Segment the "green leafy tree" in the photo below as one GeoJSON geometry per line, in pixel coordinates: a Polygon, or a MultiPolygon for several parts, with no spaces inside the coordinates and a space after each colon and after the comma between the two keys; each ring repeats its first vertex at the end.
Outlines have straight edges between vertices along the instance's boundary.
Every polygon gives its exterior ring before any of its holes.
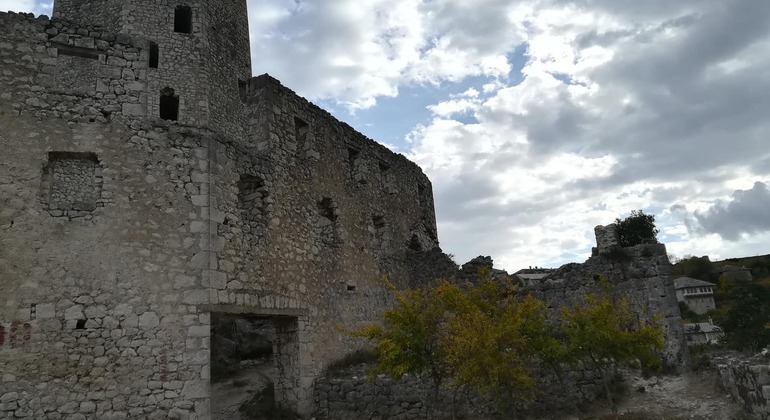
{"type": "Polygon", "coordinates": [[[614,398],[610,387],[618,363],[640,360],[646,367],[661,363],[657,352],[663,345],[663,333],[657,325],[637,318],[626,299],[612,299],[604,278],[605,293],[586,295],[582,304],[572,308],[562,308],[559,329],[548,322],[543,302],[530,296],[517,296],[509,286],[485,278],[475,284],[462,287],[440,280],[434,288],[394,291],[397,306],[385,312],[383,324],[367,326],[356,331],[354,335],[372,340],[378,361],[375,371],[397,377],[407,373],[425,376],[432,380],[435,402],[441,387],[446,386],[457,391],[474,390],[494,397],[502,409],[515,409],[517,403],[530,399],[536,392],[535,370],[550,368],[564,381],[564,366],[590,366],[600,373],[607,398],[614,410],[614,398]]]}
{"type": "Polygon", "coordinates": [[[682,275],[707,281],[711,281],[711,274],[714,268],[713,265],[708,256],[699,257],[686,255],[686,256],[679,260],[672,268],[672,274],[677,275],[682,275]]]}
{"type": "Polygon", "coordinates": [[[499,403],[501,409],[508,410],[514,408],[517,402],[529,400],[534,396],[536,385],[533,372],[539,364],[541,353],[553,352],[552,348],[560,344],[550,335],[550,327],[547,322],[543,302],[531,296],[520,297],[510,293],[497,282],[483,281],[477,285],[462,289],[454,289],[455,295],[451,298],[453,315],[448,322],[447,358],[453,371],[452,386],[456,388],[469,388],[491,396],[499,403]]]}
{"type": "Polygon", "coordinates": [[[429,289],[415,289],[396,291],[392,284],[388,283],[396,298],[396,307],[384,313],[383,325],[370,325],[353,332],[354,336],[363,337],[373,340],[375,344],[374,350],[378,357],[376,372],[385,373],[394,377],[399,377],[405,374],[415,374],[429,377],[434,385],[434,401],[442,385],[451,371],[446,355],[447,337],[446,323],[447,319],[447,300],[445,296],[453,286],[443,281],[438,287],[429,289]]]}
{"type": "Polygon", "coordinates": [[[425,375],[431,378],[434,389],[434,402],[443,384],[457,391],[473,390],[493,396],[501,404],[500,408],[511,408],[518,402],[534,395],[535,382],[531,374],[537,365],[539,352],[553,352],[550,348],[560,343],[550,337],[542,302],[530,296],[520,298],[511,293],[510,287],[484,278],[477,283],[463,287],[442,280],[434,287],[422,290],[393,291],[396,297],[396,308],[385,312],[383,325],[370,325],[353,333],[358,336],[372,339],[379,362],[375,371],[397,377],[407,373],[425,375]]]}
{"type": "Polygon", "coordinates": [[[618,228],[618,232],[621,246],[632,246],[644,243],[646,241],[657,242],[656,234],[660,231],[656,228],[654,215],[644,214],[642,210],[633,210],[629,216],[622,220],[617,218],[615,222],[618,228]]]}
{"type": "Polygon", "coordinates": [[[768,327],[770,318],[770,287],[759,284],[735,283],[729,291],[730,302],[724,318],[720,322],[726,333],[726,341],[730,346],[739,350],[749,350],[754,351],[770,345],[770,331],[768,327]]]}
{"type": "Polygon", "coordinates": [[[572,308],[562,307],[561,311],[566,349],[566,362],[592,367],[599,373],[608,403],[615,413],[616,406],[612,383],[616,377],[618,364],[639,360],[643,366],[659,366],[661,361],[659,351],[664,345],[664,334],[659,326],[641,319],[633,312],[627,299],[614,299],[610,296],[609,288],[606,284],[602,294],[586,294],[582,303],[572,308]]]}

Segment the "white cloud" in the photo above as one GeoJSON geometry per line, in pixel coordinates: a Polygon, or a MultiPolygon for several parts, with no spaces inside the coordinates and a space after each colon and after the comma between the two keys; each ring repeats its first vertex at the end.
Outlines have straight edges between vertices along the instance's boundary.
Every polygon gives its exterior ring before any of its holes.
{"type": "Polygon", "coordinates": [[[669,11],[655,3],[637,14],[608,3],[592,9],[552,3],[522,16],[528,61],[522,71],[524,79],[519,85],[490,88],[491,96],[482,100],[449,99],[430,107],[437,119],[412,131],[412,157],[433,177],[439,214],[452,229],[448,234],[438,231],[445,247],[463,260],[480,253],[489,254],[509,268],[558,262],[576,253],[584,257],[593,242],[592,229],[595,224],[606,224],[636,208],[657,213],[663,236],[672,238],[672,247],[678,251],[693,249],[727,257],[726,252],[756,251],[763,226],[733,221],[732,231],[742,232],[744,247],[724,244],[722,238],[729,235],[723,222],[737,214],[759,214],[755,205],[737,196],[728,204],[713,201],[750,180],[764,179],[768,175],[766,137],[770,124],[757,110],[770,107],[770,79],[763,70],[768,62],[770,7],[753,5],[746,11],[729,10],[713,0],[693,14],[695,2],[687,2],[669,11]],[[687,203],[690,212],[701,208],[699,221],[723,236],[696,237],[683,226],[681,216],[664,210],[677,203],[687,203]],[[493,249],[476,252],[478,232],[485,233],[493,249]],[[477,120],[470,124],[450,120],[457,113],[473,113],[477,120]],[[711,48],[702,38],[711,39],[711,48]]]}
{"type": "Polygon", "coordinates": [[[30,12],[34,11],[37,2],[34,0],[0,0],[0,11],[9,11],[26,12],[30,12]]]}
{"type": "Polygon", "coordinates": [[[770,188],[764,183],[757,181],[750,190],[735,190],[729,200],[718,200],[704,212],[695,211],[693,215],[695,220],[691,225],[696,231],[702,232],[715,233],[727,240],[734,241],[741,239],[744,235],[750,235],[754,233],[770,231],[770,218],[768,214],[770,207],[770,188]]]}
{"type": "MultiPolygon", "coordinates": [[[[671,251],[677,254],[711,254],[713,258],[764,252],[770,235],[759,222],[746,226],[746,212],[760,195],[752,184],[770,179],[770,152],[768,148],[770,94],[770,2],[753,0],[650,0],[646,1],[500,0],[450,1],[420,0],[264,0],[249,0],[254,73],[268,72],[308,99],[337,102],[352,111],[368,107],[376,120],[377,99],[398,96],[400,88],[427,85],[445,87],[457,83],[462,92],[434,98],[427,119],[405,135],[409,151],[397,144],[388,147],[402,151],[421,165],[433,181],[442,247],[464,261],[478,254],[492,255],[499,264],[511,270],[526,266],[556,264],[585,257],[593,244],[593,228],[640,208],[654,214],[671,251]],[[526,50],[524,64],[516,54],[526,50]]],[[[30,0],[0,0],[0,9],[31,10],[41,5],[30,0]]]]}

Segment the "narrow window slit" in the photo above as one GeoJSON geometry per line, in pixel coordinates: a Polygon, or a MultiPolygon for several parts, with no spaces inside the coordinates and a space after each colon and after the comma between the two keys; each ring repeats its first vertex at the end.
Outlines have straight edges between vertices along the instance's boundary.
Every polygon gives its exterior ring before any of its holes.
{"type": "Polygon", "coordinates": [[[149,59],[149,68],[158,68],[159,60],[159,48],[158,44],[154,42],[150,42],[149,59]]]}

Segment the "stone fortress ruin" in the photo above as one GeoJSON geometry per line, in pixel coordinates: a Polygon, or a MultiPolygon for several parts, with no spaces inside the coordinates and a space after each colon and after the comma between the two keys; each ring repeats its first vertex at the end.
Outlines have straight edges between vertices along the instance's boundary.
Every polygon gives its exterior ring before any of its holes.
{"type": "Polygon", "coordinates": [[[267,76],[251,77],[246,0],[56,0],[53,18],[0,12],[0,358],[0,418],[37,419],[206,419],[210,418],[211,317],[221,314],[263,318],[274,324],[275,398],[304,416],[314,412],[313,383],[325,365],[351,351],[355,343],[339,329],[375,321],[393,302],[382,278],[386,275],[401,288],[411,283],[407,254],[438,247],[431,184],[417,165],[360,134],[267,76]]]}
{"type": "MultiPolygon", "coordinates": [[[[246,0],[55,0],[53,18],[0,12],[0,297],[0,418],[35,419],[211,419],[211,319],[224,315],[257,318],[272,323],[275,399],[305,417],[315,412],[314,383],[325,367],[358,346],[342,329],[377,321],[394,302],[382,279],[385,275],[398,287],[416,286],[436,277],[457,275],[456,266],[438,247],[431,183],[417,165],[358,133],[266,75],[251,77],[246,0]]],[[[617,246],[604,230],[597,230],[599,250],[586,266],[564,266],[532,292],[556,302],[592,285],[586,283],[598,269],[616,276],[641,305],[663,311],[670,333],[668,360],[682,360],[681,326],[664,250],[651,245],[635,250],[640,264],[616,263],[604,257],[617,246]]]]}

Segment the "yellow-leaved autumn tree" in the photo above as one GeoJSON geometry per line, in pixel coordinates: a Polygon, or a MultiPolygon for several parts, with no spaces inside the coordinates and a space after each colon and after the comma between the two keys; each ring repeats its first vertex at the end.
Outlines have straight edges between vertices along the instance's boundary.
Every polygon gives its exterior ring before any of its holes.
{"type": "Polygon", "coordinates": [[[383,325],[370,325],[353,333],[357,336],[374,340],[378,363],[376,371],[398,377],[406,373],[429,376],[432,380],[435,400],[442,385],[446,385],[457,390],[475,390],[495,397],[507,405],[532,397],[535,383],[532,374],[539,354],[549,352],[548,347],[561,344],[551,337],[542,302],[530,296],[518,298],[512,291],[512,285],[504,286],[483,276],[480,282],[462,287],[441,279],[435,287],[415,290],[393,291],[396,297],[396,308],[385,312],[383,325]]]}
{"type": "Polygon", "coordinates": [[[584,295],[581,303],[571,308],[561,307],[562,327],[566,349],[564,362],[591,367],[599,373],[607,400],[612,410],[616,413],[616,404],[612,381],[616,376],[618,365],[638,360],[644,366],[652,367],[660,365],[660,351],[664,345],[664,334],[655,318],[651,321],[638,315],[633,311],[627,298],[612,298],[607,280],[603,277],[601,286],[603,292],[584,295]]]}
{"type": "Polygon", "coordinates": [[[396,298],[396,307],[385,312],[382,325],[370,325],[355,331],[354,335],[372,340],[378,360],[375,372],[397,377],[408,373],[429,377],[433,385],[433,400],[436,401],[440,388],[445,385],[456,390],[474,390],[494,397],[502,409],[510,409],[533,396],[536,390],[535,370],[539,368],[551,369],[563,380],[563,367],[576,366],[592,368],[600,374],[607,398],[614,410],[614,399],[611,389],[611,382],[618,364],[638,360],[649,366],[660,362],[658,352],[664,343],[663,332],[654,321],[646,321],[633,312],[627,299],[612,299],[606,279],[602,283],[602,293],[584,295],[577,306],[561,308],[560,317],[547,321],[545,303],[529,295],[517,295],[510,284],[502,285],[483,275],[479,282],[461,287],[441,279],[431,288],[399,291],[388,283],[396,298]]]}

